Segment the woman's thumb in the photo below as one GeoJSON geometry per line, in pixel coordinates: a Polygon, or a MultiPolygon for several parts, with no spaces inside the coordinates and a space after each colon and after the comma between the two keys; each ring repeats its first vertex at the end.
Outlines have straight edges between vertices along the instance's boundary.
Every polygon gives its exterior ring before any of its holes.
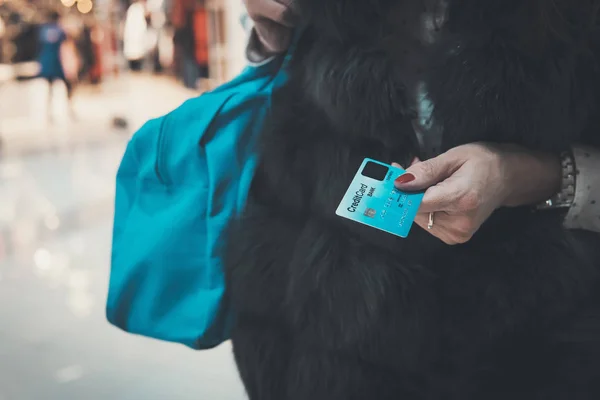
{"type": "Polygon", "coordinates": [[[450,160],[444,155],[443,155],[424,161],[416,163],[407,168],[404,174],[397,178],[395,182],[395,186],[400,189],[408,191],[415,191],[424,190],[444,180],[450,176],[452,172],[452,168],[450,168],[450,160]]]}

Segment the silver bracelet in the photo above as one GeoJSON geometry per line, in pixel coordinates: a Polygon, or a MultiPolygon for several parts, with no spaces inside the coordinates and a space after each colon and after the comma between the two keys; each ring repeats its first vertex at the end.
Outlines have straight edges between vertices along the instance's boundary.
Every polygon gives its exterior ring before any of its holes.
{"type": "Polygon", "coordinates": [[[574,202],[575,197],[576,179],[576,167],[574,157],[571,151],[565,151],[560,155],[561,161],[562,179],[560,191],[551,198],[540,204],[536,208],[540,210],[563,208],[570,208],[574,202]]]}

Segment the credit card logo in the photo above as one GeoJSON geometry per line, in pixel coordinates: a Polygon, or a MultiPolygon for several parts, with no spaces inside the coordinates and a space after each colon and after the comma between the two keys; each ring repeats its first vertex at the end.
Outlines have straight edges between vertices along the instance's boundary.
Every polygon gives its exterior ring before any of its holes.
{"type": "Polygon", "coordinates": [[[377,212],[375,209],[371,208],[367,208],[364,213],[364,215],[370,218],[374,218],[377,212]]]}
{"type": "Polygon", "coordinates": [[[362,200],[367,190],[368,186],[364,184],[361,183],[361,188],[357,191],[356,192],[352,199],[352,204],[346,209],[350,212],[356,212],[357,208],[362,200]]]}

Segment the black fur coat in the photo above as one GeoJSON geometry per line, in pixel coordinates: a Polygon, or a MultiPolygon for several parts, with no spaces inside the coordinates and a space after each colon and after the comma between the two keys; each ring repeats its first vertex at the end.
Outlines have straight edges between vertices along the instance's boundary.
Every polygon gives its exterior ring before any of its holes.
{"type": "Polygon", "coordinates": [[[499,209],[466,245],[447,246],[415,226],[406,240],[336,217],[335,210],[364,157],[404,163],[423,153],[413,129],[414,109],[412,98],[418,82],[423,82],[434,105],[433,120],[444,132],[440,151],[474,141],[515,143],[533,149],[557,152],[576,142],[598,144],[599,55],[597,0],[450,0],[444,5],[421,0],[296,0],[304,27],[290,67],[290,81],[274,96],[272,114],[261,137],[261,158],[244,215],[232,225],[225,253],[228,292],[237,316],[232,338],[237,366],[251,400],[510,400],[600,400],[600,289],[598,285],[600,242],[597,235],[563,229],[560,215],[523,208],[499,209]],[[441,13],[432,40],[426,41],[418,30],[432,9],[441,13]]]}

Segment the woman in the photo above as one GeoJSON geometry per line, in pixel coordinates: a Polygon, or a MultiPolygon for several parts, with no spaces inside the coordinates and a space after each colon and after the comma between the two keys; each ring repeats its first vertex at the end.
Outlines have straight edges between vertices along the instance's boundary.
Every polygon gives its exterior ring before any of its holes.
{"type": "MultiPolygon", "coordinates": [[[[250,399],[523,399],[587,399],[600,397],[600,353],[598,233],[564,228],[562,210],[575,211],[581,201],[593,205],[594,199],[574,200],[577,171],[573,161],[580,149],[560,153],[580,142],[598,145],[597,111],[600,83],[596,60],[600,58],[598,1],[456,0],[411,1],[369,0],[293,0],[304,28],[288,64],[287,81],[273,94],[272,111],[259,138],[259,160],[243,214],[233,223],[225,254],[226,284],[236,316],[231,335],[236,362],[250,399]],[[384,207],[364,210],[364,216],[390,220],[389,210],[407,209],[403,196],[394,202],[395,193],[378,192],[366,177],[353,181],[356,169],[366,157],[388,162],[396,159],[409,169],[396,184],[406,190],[427,189],[416,229],[404,240],[337,218],[334,212],[351,181],[357,183],[348,211],[354,213],[366,194],[389,200],[384,207]]],[[[289,5],[261,3],[275,23],[251,11],[259,26],[252,36],[266,57],[285,49],[289,41],[289,5]],[[273,30],[287,33],[272,37],[273,30]]],[[[584,181],[586,191],[599,186],[584,181]]],[[[376,180],[390,179],[384,172],[376,180]]]]}
{"type": "MultiPolygon", "coordinates": [[[[493,147],[487,144],[470,144],[455,148],[438,156],[425,161],[416,160],[396,182],[398,188],[408,191],[427,189],[416,223],[447,244],[455,244],[467,242],[495,209],[505,206],[534,205],[541,209],[563,209],[565,213],[565,226],[571,229],[579,229],[600,232],[600,147],[573,146],[571,153],[566,153],[559,157],[548,154],[528,152],[524,149],[514,147],[509,149],[493,147]]],[[[290,44],[294,23],[293,0],[245,0],[249,15],[255,23],[247,49],[247,56],[250,62],[263,62],[276,54],[283,52],[290,44]]]]}

